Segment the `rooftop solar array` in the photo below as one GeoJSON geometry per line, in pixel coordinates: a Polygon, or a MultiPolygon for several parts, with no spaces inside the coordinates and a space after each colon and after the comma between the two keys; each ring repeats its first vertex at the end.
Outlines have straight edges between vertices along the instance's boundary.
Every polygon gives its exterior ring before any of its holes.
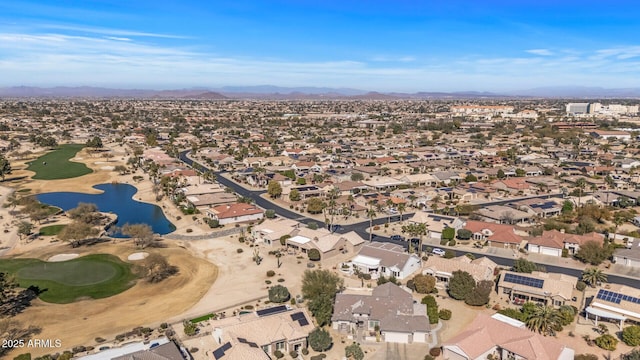
{"type": "Polygon", "coordinates": [[[213,351],[213,355],[216,360],[220,359],[224,356],[226,351],[230,349],[233,346],[228,342],[227,342],[219,348],[213,351]]]}
{"type": "Polygon", "coordinates": [[[257,316],[264,316],[282,312],[287,311],[288,309],[286,305],[280,305],[282,306],[278,306],[264,309],[256,311],[257,316]]]}
{"type": "Polygon", "coordinates": [[[504,281],[506,282],[523,285],[531,287],[539,288],[543,288],[544,280],[524,276],[510,273],[506,273],[504,277],[504,281]]]}
{"type": "Polygon", "coordinates": [[[602,289],[600,289],[596,297],[599,299],[617,304],[624,300],[624,301],[631,302],[636,304],[640,304],[640,298],[635,297],[614,292],[602,289]]]}
{"type": "Polygon", "coordinates": [[[238,342],[249,345],[251,347],[258,348],[257,344],[254,342],[250,342],[245,339],[246,338],[240,338],[239,336],[238,341],[238,342]]]}
{"type": "Polygon", "coordinates": [[[304,326],[309,325],[309,323],[304,313],[300,312],[292,314],[291,315],[291,319],[294,321],[298,321],[298,322],[300,326],[304,326]]]}

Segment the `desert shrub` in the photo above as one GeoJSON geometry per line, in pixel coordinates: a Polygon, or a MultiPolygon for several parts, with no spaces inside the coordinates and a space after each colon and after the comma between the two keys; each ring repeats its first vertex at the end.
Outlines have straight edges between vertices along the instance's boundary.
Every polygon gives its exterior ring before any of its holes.
{"type": "Polygon", "coordinates": [[[574,356],[574,360],[598,360],[599,358],[597,355],[593,354],[578,354],[574,356]]]}
{"type": "Polygon", "coordinates": [[[596,345],[601,348],[605,350],[613,351],[616,349],[618,341],[613,335],[609,334],[605,334],[600,336],[594,340],[596,345]]]}
{"type": "Polygon", "coordinates": [[[313,248],[308,251],[308,256],[309,260],[315,261],[319,261],[321,257],[320,251],[317,249],[313,248]]]}
{"type": "Polygon", "coordinates": [[[238,254],[242,253],[243,251],[243,249],[241,248],[239,248],[236,250],[238,254]]]}
{"type": "Polygon", "coordinates": [[[275,276],[276,272],[275,274],[275,271],[271,270],[269,270],[266,272],[266,276],[268,277],[272,277],[275,276]]]}
{"type": "Polygon", "coordinates": [[[436,357],[440,355],[441,353],[441,349],[437,347],[435,347],[430,349],[429,354],[430,355],[434,357],[436,357]]]}
{"type": "Polygon", "coordinates": [[[576,289],[579,291],[584,291],[586,289],[587,285],[586,283],[582,281],[578,281],[576,284],[576,289]]]}
{"type": "Polygon", "coordinates": [[[441,309],[438,314],[440,319],[445,320],[450,320],[452,315],[452,314],[451,310],[445,309],[441,309]]]}
{"type": "Polygon", "coordinates": [[[622,332],[622,340],[626,345],[633,346],[639,346],[640,344],[640,325],[633,325],[626,327],[622,332]]]}
{"type": "Polygon", "coordinates": [[[284,354],[279,350],[275,350],[273,353],[274,356],[278,359],[282,358],[283,356],[284,358],[284,354]]]}

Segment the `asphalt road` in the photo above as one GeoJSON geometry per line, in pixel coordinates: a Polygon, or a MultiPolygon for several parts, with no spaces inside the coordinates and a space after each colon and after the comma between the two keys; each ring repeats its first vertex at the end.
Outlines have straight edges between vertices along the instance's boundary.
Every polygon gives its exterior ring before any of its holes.
{"type": "MultiPolygon", "coordinates": [[[[307,224],[311,222],[315,222],[321,227],[326,227],[326,224],[315,219],[306,217],[282,207],[261,197],[267,191],[251,191],[224,177],[220,176],[220,172],[215,172],[218,182],[232,189],[241,196],[253,199],[257,205],[265,209],[272,209],[280,216],[307,224]]],[[[499,265],[509,267],[513,265],[515,259],[505,257],[490,255],[483,253],[466,250],[461,250],[444,246],[438,246],[441,248],[451,250],[455,252],[457,257],[469,253],[474,254],[477,258],[485,256],[499,265]]],[[[347,225],[341,225],[336,232],[343,233],[354,231],[365,240],[369,240],[369,233],[366,231],[369,227],[369,221],[364,221],[359,223],[347,225]]],[[[640,280],[608,273],[607,280],[610,283],[622,284],[636,288],[640,287],[640,280]]],[[[562,273],[580,278],[583,271],[579,269],[543,264],[548,272],[562,273]]],[[[392,243],[406,247],[409,245],[406,241],[394,241],[387,237],[379,236],[374,236],[372,241],[392,243]]],[[[190,151],[182,151],[179,155],[180,160],[193,167],[193,161],[185,155],[190,151]]],[[[372,220],[374,225],[381,225],[387,222],[387,217],[372,220]]],[[[501,200],[495,202],[487,203],[484,205],[499,204],[503,204],[511,201],[508,200],[501,200]]],[[[534,197],[546,198],[558,196],[562,196],[562,193],[557,195],[543,195],[534,197]]],[[[396,215],[391,217],[391,222],[400,221],[400,216],[396,215]]],[[[413,213],[403,214],[403,219],[410,217],[413,213]]],[[[199,167],[208,168],[199,163],[199,167]]],[[[423,250],[429,245],[423,245],[423,250]]]]}

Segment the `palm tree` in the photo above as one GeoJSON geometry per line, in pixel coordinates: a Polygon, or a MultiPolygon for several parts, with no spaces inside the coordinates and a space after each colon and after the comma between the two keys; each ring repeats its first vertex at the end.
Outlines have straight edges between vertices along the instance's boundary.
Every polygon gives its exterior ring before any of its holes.
{"type": "Polygon", "coordinates": [[[544,335],[554,335],[556,330],[558,329],[561,323],[561,317],[559,311],[551,306],[537,306],[534,311],[526,323],[528,328],[533,331],[538,332],[544,335]]]}
{"type": "Polygon", "coordinates": [[[386,203],[387,207],[387,211],[388,215],[387,223],[390,223],[391,213],[391,211],[390,211],[394,203],[393,202],[391,199],[387,199],[386,203]]]}
{"type": "Polygon", "coordinates": [[[397,209],[401,216],[400,218],[400,222],[404,221],[403,220],[403,213],[405,212],[406,208],[406,203],[403,202],[398,204],[397,209]]]}
{"type": "Polygon", "coordinates": [[[425,223],[412,223],[403,228],[413,237],[418,237],[419,239],[418,249],[417,250],[418,254],[422,253],[423,245],[423,235],[426,235],[427,231],[427,228],[425,223]]]}
{"type": "Polygon", "coordinates": [[[580,207],[581,204],[580,204],[583,191],[586,185],[586,181],[584,177],[580,177],[582,178],[577,179],[575,183],[576,187],[579,189],[579,193],[578,206],[580,207]]]}
{"type": "Polygon", "coordinates": [[[600,269],[595,267],[591,267],[584,270],[582,274],[582,281],[588,284],[592,287],[595,287],[597,283],[602,282],[607,282],[607,275],[600,269]]]}
{"type": "Polygon", "coordinates": [[[369,208],[367,212],[367,215],[370,221],[369,232],[369,241],[372,242],[373,232],[373,227],[372,223],[374,218],[376,215],[377,214],[375,210],[371,205],[371,202],[369,205],[369,208]]]}

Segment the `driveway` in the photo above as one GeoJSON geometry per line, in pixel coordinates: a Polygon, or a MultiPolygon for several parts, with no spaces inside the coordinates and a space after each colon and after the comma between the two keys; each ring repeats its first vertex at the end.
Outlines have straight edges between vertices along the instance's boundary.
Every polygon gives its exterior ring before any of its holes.
{"type": "Polygon", "coordinates": [[[426,344],[408,344],[390,343],[386,343],[381,346],[381,349],[373,354],[371,358],[373,360],[422,360],[429,350],[426,344]]]}

